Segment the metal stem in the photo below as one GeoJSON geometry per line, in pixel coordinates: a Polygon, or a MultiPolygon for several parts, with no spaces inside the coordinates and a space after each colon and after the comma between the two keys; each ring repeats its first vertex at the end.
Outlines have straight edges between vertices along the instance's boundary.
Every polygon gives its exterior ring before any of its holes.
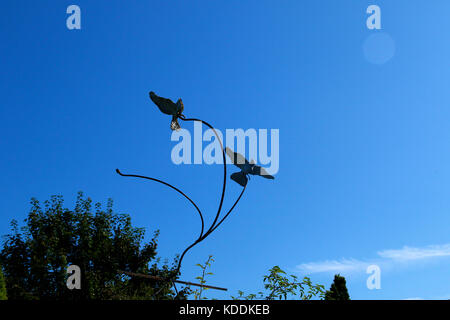
{"type": "MultiPolygon", "coordinates": [[[[125,274],[129,276],[147,278],[152,280],[161,281],[167,281],[167,279],[156,276],[138,273],[129,272],[118,270],[119,273],[125,274]]],[[[195,283],[185,281],[177,280],[171,280],[174,282],[183,284],[213,289],[225,291],[227,291],[227,288],[223,288],[214,286],[207,285],[195,283]]]]}

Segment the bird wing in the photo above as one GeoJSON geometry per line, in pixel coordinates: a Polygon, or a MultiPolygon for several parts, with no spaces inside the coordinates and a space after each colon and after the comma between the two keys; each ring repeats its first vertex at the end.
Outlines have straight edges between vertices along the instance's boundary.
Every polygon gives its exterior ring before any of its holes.
{"type": "Polygon", "coordinates": [[[274,176],[271,175],[267,173],[267,171],[262,167],[255,165],[250,173],[250,174],[254,175],[258,175],[268,179],[274,179],[274,176]]]}
{"type": "Polygon", "coordinates": [[[230,158],[233,164],[237,166],[238,168],[242,169],[244,164],[248,163],[248,161],[240,154],[236,152],[234,152],[228,147],[227,146],[225,150],[226,152],[226,153],[230,158]]]}
{"type": "Polygon", "coordinates": [[[234,181],[238,183],[240,185],[244,187],[245,187],[248,181],[248,179],[245,174],[241,171],[242,172],[238,172],[231,174],[230,178],[234,181]]]}
{"type": "Polygon", "coordinates": [[[169,99],[157,96],[154,92],[150,92],[149,95],[151,100],[157,105],[161,112],[165,114],[172,115],[176,113],[176,105],[169,99]]]}

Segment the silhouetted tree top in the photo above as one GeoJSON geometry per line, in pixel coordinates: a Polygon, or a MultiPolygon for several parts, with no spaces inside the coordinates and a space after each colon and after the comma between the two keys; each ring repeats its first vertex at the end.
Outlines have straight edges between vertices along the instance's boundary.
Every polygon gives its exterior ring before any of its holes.
{"type": "Polygon", "coordinates": [[[333,283],[331,285],[330,290],[326,291],[325,296],[325,300],[350,300],[349,294],[346,285],[346,281],[344,277],[338,274],[336,275],[335,275],[333,283]]]}
{"type": "MultiPolygon", "coordinates": [[[[12,233],[4,236],[3,248],[0,253],[0,259],[6,279],[6,286],[9,299],[57,299],[68,300],[91,299],[172,299],[176,294],[172,291],[170,283],[163,283],[142,279],[133,279],[117,272],[119,270],[142,273],[163,277],[174,276],[177,260],[169,267],[166,262],[162,267],[158,267],[160,260],[157,256],[157,239],[159,232],[155,231],[150,243],[143,243],[145,232],[143,228],[133,228],[129,214],[118,214],[113,211],[113,201],[109,199],[104,211],[99,203],[93,205],[91,198],[86,198],[79,192],[74,210],[63,208],[63,196],[53,196],[41,205],[38,200],[32,198],[30,211],[25,221],[25,226],[19,229],[18,221],[12,220],[12,233]],[[66,285],[68,275],[66,272],[68,265],[78,265],[81,270],[81,290],[69,290],[66,285]]],[[[178,297],[183,298],[185,293],[183,290],[178,297]]]]}

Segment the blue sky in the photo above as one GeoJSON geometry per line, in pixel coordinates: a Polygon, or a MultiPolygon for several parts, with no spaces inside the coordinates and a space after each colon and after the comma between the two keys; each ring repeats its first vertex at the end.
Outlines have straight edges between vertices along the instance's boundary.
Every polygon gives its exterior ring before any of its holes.
{"type": "MultiPolygon", "coordinates": [[[[205,119],[224,132],[227,128],[280,129],[280,168],[274,181],[252,178],[243,199],[228,220],[184,259],[182,279],[191,280],[200,272],[194,265],[214,255],[212,285],[228,287],[229,293],[209,292],[209,297],[226,298],[240,290],[253,293],[263,288],[262,277],[274,264],[297,275],[310,274],[313,281],[329,286],[335,273],[345,274],[352,299],[402,299],[411,298],[442,299],[450,297],[449,249],[450,199],[450,100],[448,86],[450,80],[449,1],[416,1],[101,1],[18,1],[1,2],[0,142],[2,177],[0,184],[0,234],[8,233],[10,219],[25,219],[31,196],[45,201],[51,194],[62,194],[71,208],[79,189],[98,202],[113,197],[117,212],[130,213],[136,225],[148,228],[148,238],[154,229],[161,229],[159,254],[170,260],[196,237],[200,226],[196,212],[170,189],[150,182],[117,177],[115,169],[164,179],[180,188],[196,200],[211,223],[218,204],[223,169],[218,165],[174,165],[169,156],[175,143],[170,140],[169,118],[159,112],[147,97],[150,90],[173,99],[183,98],[186,116],[205,119]],[[381,290],[369,290],[366,286],[366,265],[377,264],[381,267],[381,290]],[[66,29],[66,7],[73,3],[81,7],[81,30],[66,29]],[[366,9],[371,3],[380,6],[382,30],[368,30],[366,9]],[[391,58],[382,64],[373,63],[385,55],[391,58]]],[[[225,209],[231,205],[240,191],[240,187],[228,179],[225,209]]],[[[181,123],[185,129],[193,130],[192,124],[181,123]]]]}

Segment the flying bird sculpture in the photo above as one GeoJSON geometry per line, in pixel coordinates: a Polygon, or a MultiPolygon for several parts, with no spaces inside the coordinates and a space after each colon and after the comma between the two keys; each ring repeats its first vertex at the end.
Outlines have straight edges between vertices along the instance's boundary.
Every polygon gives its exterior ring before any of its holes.
{"type": "Polygon", "coordinates": [[[170,126],[171,130],[178,130],[181,128],[178,122],[178,118],[181,116],[184,109],[184,107],[181,97],[175,104],[172,100],[158,96],[152,90],[149,94],[150,98],[164,114],[172,115],[172,118],[170,126]]]}
{"type": "Polygon", "coordinates": [[[225,151],[230,158],[233,164],[237,166],[242,171],[231,174],[230,178],[241,186],[245,187],[249,179],[248,175],[258,175],[268,179],[275,179],[272,175],[268,174],[266,170],[260,166],[256,165],[253,161],[251,163],[246,159],[240,153],[234,152],[228,147],[226,147],[225,151]]]}

